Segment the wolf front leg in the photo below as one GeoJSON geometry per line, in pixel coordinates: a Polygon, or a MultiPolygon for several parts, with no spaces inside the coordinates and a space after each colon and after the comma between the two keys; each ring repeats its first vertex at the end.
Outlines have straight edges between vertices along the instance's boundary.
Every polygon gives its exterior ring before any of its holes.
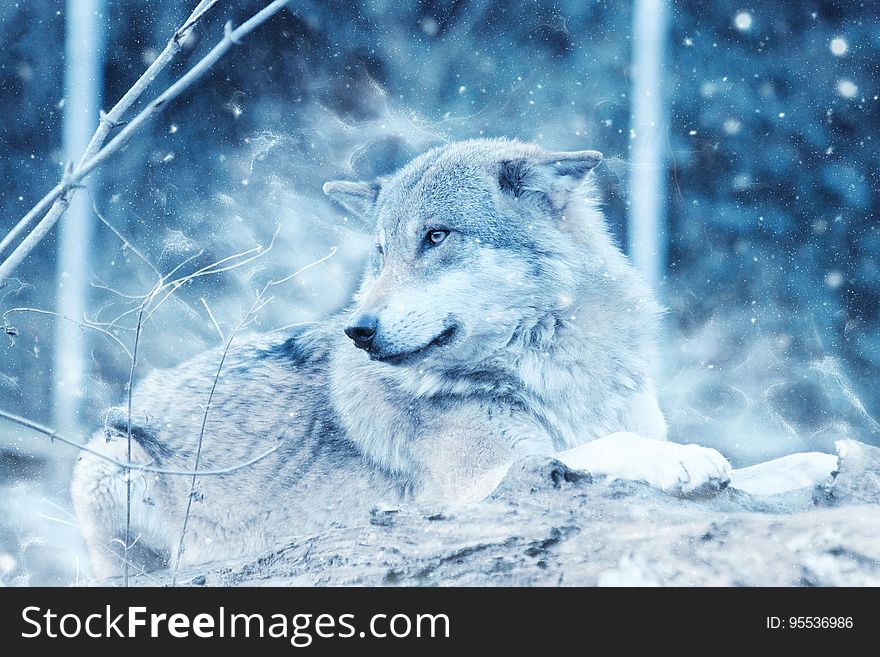
{"type": "Polygon", "coordinates": [[[505,460],[485,470],[474,477],[469,488],[469,500],[482,500],[489,496],[498,486],[507,474],[513,464],[528,457],[536,457],[556,458],[552,438],[529,417],[510,414],[500,424],[498,434],[505,448],[505,460]]]}
{"type": "Polygon", "coordinates": [[[557,453],[556,458],[571,468],[586,470],[595,475],[603,475],[615,479],[625,479],[645,482],[668,493],[689,495],[697,492],[721,490],[730,482],[731,468],[726,459],[716,450],[695,445],[686,445],[644,438],[632,433],[620,432],[608,435],[575,448],[557,453]]]}
{"type": "Polygon", "coordinates": [[[409,443],[418,459],[417,470],[421,486],[420,499],[452,503],[467,503],[482,500],[497,487],[513,463],[527,456],[539,456],[554,457],[552,438],[527,415],[506,405],[471,403],[451,406],[444,409],[445,413],[427,413],[420,426],[423,431],[409,443]]]}

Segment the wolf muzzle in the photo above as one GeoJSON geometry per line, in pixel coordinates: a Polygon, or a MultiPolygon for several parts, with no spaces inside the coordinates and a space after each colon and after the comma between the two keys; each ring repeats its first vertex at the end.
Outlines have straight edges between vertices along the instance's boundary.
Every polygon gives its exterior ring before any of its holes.
{"type": "Polygon", "coordinates": [[[371,347],[377,331],[378,325],[378,317],[368,314],[362,314],[354,319],[351,323],[344,328],[345,333],[355,344],[358,348],[367,350],[371,347]]]}

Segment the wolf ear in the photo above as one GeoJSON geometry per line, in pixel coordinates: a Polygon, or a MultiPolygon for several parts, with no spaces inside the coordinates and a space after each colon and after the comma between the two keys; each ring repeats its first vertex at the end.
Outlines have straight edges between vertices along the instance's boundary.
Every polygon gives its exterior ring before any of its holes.
{"type": "Polygon", "coordinates": [[[603,158],[602,153],[592,150],[582,150],[584,151],[560,152],[551,152],[538,161],[538,165],[551,167],[557,175],[574,177],[579,180],[600,163],[603,158]]]}
{"type": "Polygon", "coordinates": [[[380,190],[380,185],[376,182],[371,183],[344,181],[329,181],[324,184],[322,189],[325,194],[359,217],[366,218],[370,215],[380,190]]]}
{"type": "Polygon", "coordinates": [[[603,160],[602,154],[596,151],[586,150],[567,152],[551,152],[542,154],[538,157],[503,161],[499,172],[499,183],[502,189],[517,198],[526,193],[537,193],[547,196],[555,204],[564,205],[565,200],[585,176],[603,160]]]}

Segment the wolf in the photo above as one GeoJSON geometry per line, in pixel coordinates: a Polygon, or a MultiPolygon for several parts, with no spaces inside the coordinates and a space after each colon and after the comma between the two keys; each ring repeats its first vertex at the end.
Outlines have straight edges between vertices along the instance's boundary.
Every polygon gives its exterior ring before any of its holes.
{"type": "Polygon", "coordinates": [[[714,449],[667,442],[667,427],[657,399],[653,372],[661,308],[647,285],[613,241],[602,215],[592,171],[603,159],[597,151],[559,152],[509,139],[479,139],[448,144],[423,153],[394,174],[369,182],[326,182],[323,192],[372,226],[374,247],[352,304],[320,323],[278,339],[264,338],[231,350],[214,385],[220,353],[209,351],[170,371],[153,371],[133,389],[131,413],[125,407],[109,414],[106,427],[91,439],[90,448],[119,461],[131,460],[162,471],[132,473],[131,500],[121,467],[89,453],[75,463],[71,494],[97,577],[118,573],[128,508],[131,528],[128,557],[144,570],[164,567],[177,558],[185,565],[258,553],[293,537],[360,520],[381,505],[409,503],[471,504],[489,494],[511,464],[524,456],[547,456],[596,475],[639,480],[676,495],[721,489],[730,479],[729,463],[714,449]],[[190,496],[191,479],[166,472],[217,469],[247,460],[273,446],[275,451],[248,467],[220,476],[199,476],[190,496]],[[185,514],[189,516],[183,545],[180,540],[185,514]],[[214,386],[209,412],[204,410],[214,386]]]}

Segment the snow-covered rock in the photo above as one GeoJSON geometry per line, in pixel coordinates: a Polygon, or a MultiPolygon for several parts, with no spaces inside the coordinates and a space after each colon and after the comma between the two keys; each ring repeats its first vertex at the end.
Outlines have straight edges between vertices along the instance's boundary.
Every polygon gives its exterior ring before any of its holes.
{"type": "Polygon", "coordinates": [[[755,496],[771,496],[808,488],[812,490],[816,486],[828,480],[838,466],[838,456],[817,452],[793,454],[733,471],[730,486],[755,496]]]}
{"type": "Polygon", "coordinates": [[[840,464],[832,477],[817,493],[816,498],[817,503],[832,506],[838,506],[846,504],[880,504],[880,448],[875,447],[852,440],[840,440],[836,444],[840,464]]]}
{"type": "MultiPolygon", "coordinates": [[[[456,508],[387,508],[362,524],[295,539],[258,558],[205,566],[187,573],[180,581],[209,586],[236,585],[706,585],[877,585],[880,571],[880,449],[848,442],[839,444],[840,465],[824,499],[835,508],[818,508],[810,496],[790,493],[814,489],[814,480],[833,464],[834,455],[804,455],[740,473],[739,484],[756,492],[755,496],[731,486],[713,496],[691,499],[668,495],[643,484],[588,475],[553,459],[531,458],[513,466],[487,502],[456,508]],[[794,491],[784,482],[785,471],[800,488],[794,491]]],[[[164,574],[140,579],[146,585],[166,582],[164,574]]]]}

